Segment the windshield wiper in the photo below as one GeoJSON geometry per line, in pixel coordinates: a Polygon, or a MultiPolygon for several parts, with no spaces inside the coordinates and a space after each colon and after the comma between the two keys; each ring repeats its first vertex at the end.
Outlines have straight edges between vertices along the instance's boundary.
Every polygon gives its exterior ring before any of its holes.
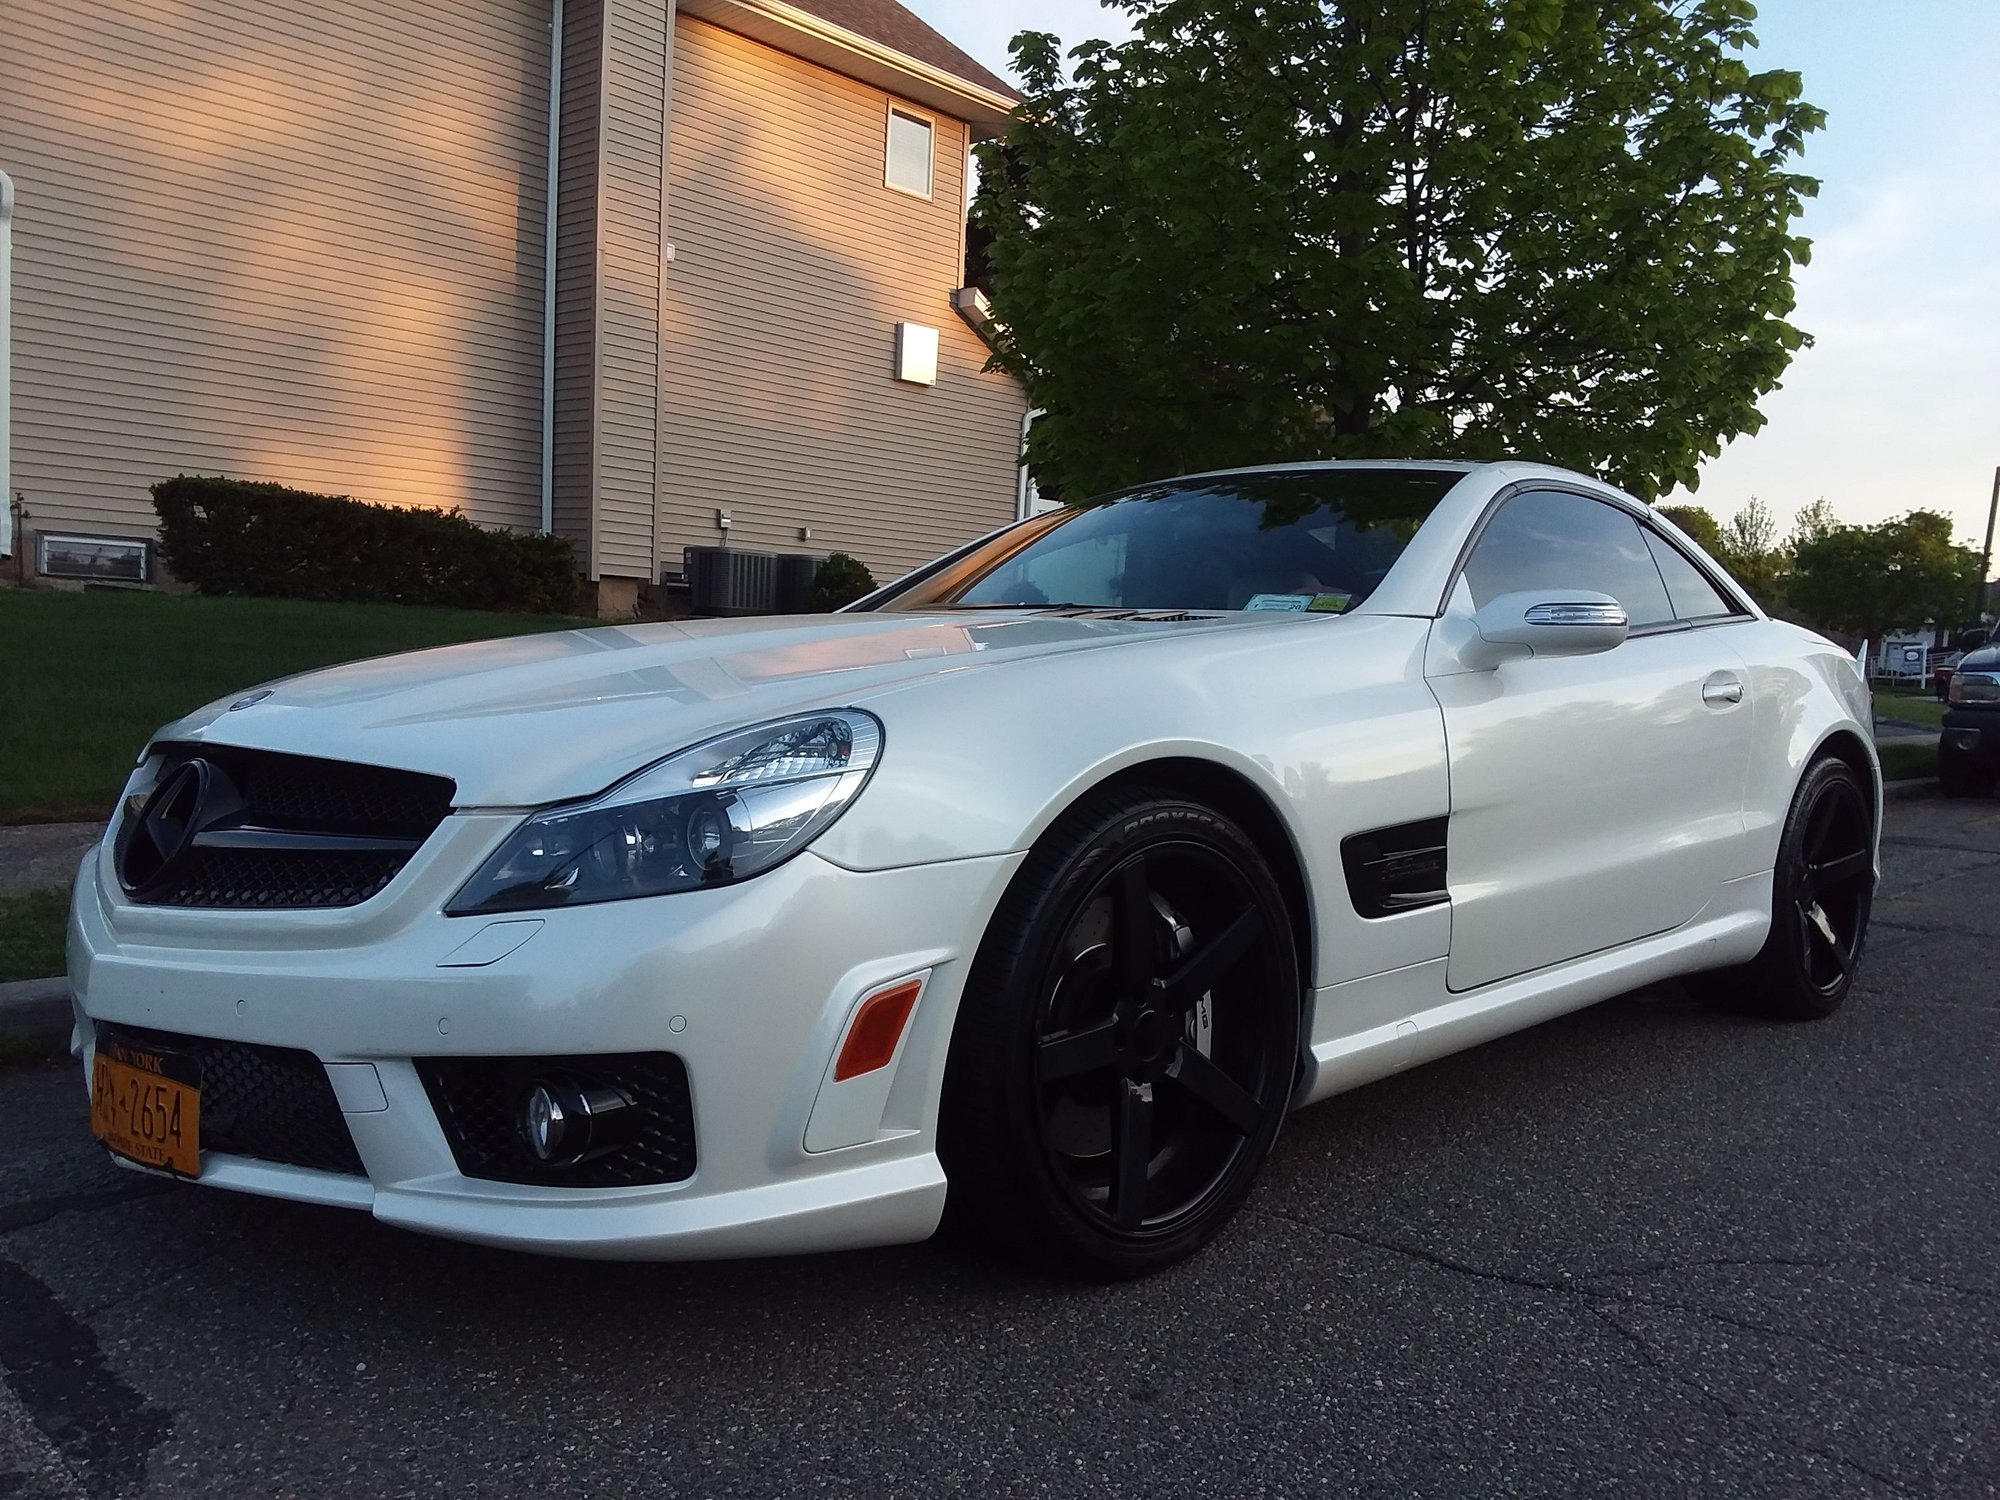
{"type": "Polygon", "coordinates": [[[1038,611],[1073,610],[1120,610],[1122,606],[1065,602],[1051,603],[1036,603],[1015,602],[1011,603],[954,603],[927,607],[955,611],[985,611],[1008,610],[1038,611]]]}

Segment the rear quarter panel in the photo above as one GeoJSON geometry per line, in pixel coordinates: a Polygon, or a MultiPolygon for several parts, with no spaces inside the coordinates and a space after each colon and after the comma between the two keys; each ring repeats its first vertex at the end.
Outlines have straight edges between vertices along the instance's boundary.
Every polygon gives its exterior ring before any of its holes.
{"type": "Polygon", "coordinates": [[[1773,868],[1790,803],[1804,770],[1831,738],[1844,732],[1858,740],[1871,767],[1879,838],[1881,777],[1873,740],[1871,707],[1866,686],[1852,657],[1824,637],[1785,622],[1766,620],[1744,629],[1740,645],[1749,667],[1755,727],[1754,748],[1746,785],[1744,859],[1739,874],[1758,873],[1773,868]]]}

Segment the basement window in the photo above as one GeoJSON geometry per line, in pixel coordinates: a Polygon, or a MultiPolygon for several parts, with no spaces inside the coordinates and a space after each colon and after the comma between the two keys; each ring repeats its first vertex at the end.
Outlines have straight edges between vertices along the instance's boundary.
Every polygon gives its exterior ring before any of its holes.
{"type": "Polygon", "coordinates": [[[890,104],[888,112],[885,183],[888,187],[926,199],[932,197],[934,121],[901,105],[890,104]]]}
{"type": "Polygon", "coordinates": [[[148,541],[69,534],[39,533],[36,539],[36,571],[44,577],[128,584],[152,583],[151,545],[148,541]]]}

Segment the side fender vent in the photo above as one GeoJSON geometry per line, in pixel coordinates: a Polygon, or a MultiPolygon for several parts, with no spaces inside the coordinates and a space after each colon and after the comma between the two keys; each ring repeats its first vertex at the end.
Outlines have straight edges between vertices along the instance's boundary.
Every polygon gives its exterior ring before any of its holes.
{"type": "Polygon", "coordinates": [[[1447,902],[1447,818],[1439,817],[1351,835],[1342,841],[1342,857],[1352,903],[1362,918],[1380,918],[1447,902]]]}

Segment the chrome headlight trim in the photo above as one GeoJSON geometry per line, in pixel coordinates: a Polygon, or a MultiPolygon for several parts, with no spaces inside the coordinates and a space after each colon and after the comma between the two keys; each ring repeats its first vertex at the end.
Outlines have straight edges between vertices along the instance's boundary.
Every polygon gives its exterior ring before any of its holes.
{"type": "Polygon", "coordinates": [[[446,905],[446,915],[483,915],[591,904],[735,884],[775,868],[804,850],[849,807],[878,765],[884,736],[879,719],[858,709],[837,709],[787,717],[713,737],[647,766],[591,800],[547,807],[525,819],[446,905]]]}

